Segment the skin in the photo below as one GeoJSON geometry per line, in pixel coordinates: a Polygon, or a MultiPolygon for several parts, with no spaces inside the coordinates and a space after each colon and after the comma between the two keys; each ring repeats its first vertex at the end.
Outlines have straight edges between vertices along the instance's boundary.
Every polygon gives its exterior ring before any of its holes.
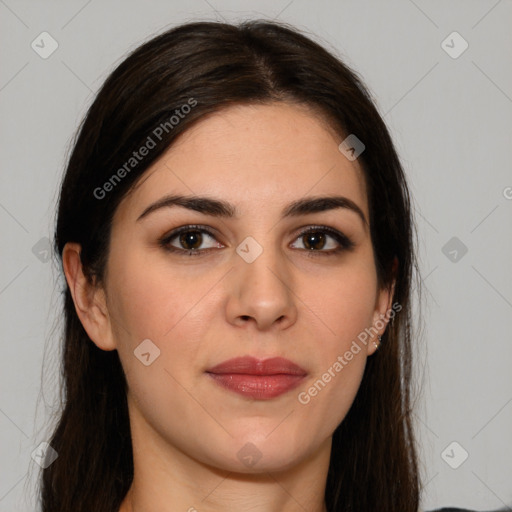
{"type": "MultiPolygon", "coordinates": [[[[297,105],[275,104],[233,106],[206,118],[187,131],[146,173],[133,192],[124,198],[114,216],[106,276],[102,285],[93,286],[85,279],[79,259],[79,244],[67,243],[63,256],[64,271],[81,321],[92,341],[103,350],[117,350],[127,377],[135,472],[133,484],[121,507],[120,512],[215,511],[251,510],[256,512],[323,511],[332,434],[347,413],[359,388],[367,358],[376,350],[372,337],[343,369],[306,405],[298,402],[298,393],[311,387],[349,348],[360,332],[371,326],[391,308],[393,287],[379,290],[369,229],[355,212],[344,207],[281,220],[281,210],[291,202],[306,197],[341,195],[352,200],[369,219],[364,175],[358,161],[350,161],[337,149],[342,139],[311,111],[297,105]],[[271,400],[253,400],[220,387],[204,371],[227,359],[245,355],[288,358],[309,372],[301,386],[271,400]],[[179,207],[160,209],[137,221],[144,209],[168,193],[205,195],[233,203],[240,212],[237,218],[219,218],[179,207]],[[215,239],[203,234],[200,249],[212,248],[201,256],[173,255],[158,244],[159,237],[187,224],[203,224],[215,230],[215,239]],[[314,251],[305,249],[308,239],[299,233],[314,224],[326,225],[348,236],[356,246],[332,256],[320,254],[340,245],[329,235],[314,251]],[[253,263],[247,263],[235,250],[248,235],[254,238],[264,250],[253,263]],[[144,339],[150,339],[160,350],[160,356],[145,367],[133,352],[144,339]],[[248,442],[256,446],[262,457],[252,466],[243,463],[236,455],[248,442]]],[[[171,245],[189,250],[176,237],[171,245]]]]}

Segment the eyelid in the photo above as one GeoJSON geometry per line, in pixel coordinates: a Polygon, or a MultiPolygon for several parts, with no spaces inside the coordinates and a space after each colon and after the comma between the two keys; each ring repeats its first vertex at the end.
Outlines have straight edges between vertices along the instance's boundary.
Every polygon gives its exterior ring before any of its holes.
{"type": "MultiPolygon", "coordinates": [[[[323,232],[335,240],[339,245],[336,249],[326,250],[314,250],[300,249],[305,252],[312,256],[316,255],[334,255],[346,251],[351,250],[356,246],[352,239],[337,229],[324,225],[309,224],[300,228],[298,232],[294,235],[294,241],[310,232],[323,232]]],[[[215,230],[208,226],[195,224],[187,224],[179,227],[163,235],[158,241],[159,245],[170,252],[188,256],[193,255],[203,255],[217,248],[198,249],[192,250],[182,249],[169,245],[172,240],[184,232],[195,231],[203,232],[214,239],[218,242],[215,230]]]]}
{"type": "MultiPolygon", "coordinates": [[[[195,224],[191,224],[187,225],[184,225],[172,230],[164,235],[158,239],[158,244],[165,248],[171,252],[174,252],[174,248],[178,252],[182,252],[184,253],[191,252],[190,250],[175,248],[176,247],[169,248],[170,241],[172,240],[181,234],[191,231],[198,231],[202,233],[207,233],[211,237],[218,241],[216,235],[214,230],[208,226],[195,224]]],[[[207,252],[211,249],[202,249],[198,250],[195,250],[192,252],[199,253],[207,252]]]]}
{"type": "MultiPolygon", "coordinates": [[[[351,238],[339,230],[325,225],[308,225],[305,229],[301,227],[299,233],[295,237],[295,239],[306,234],[310,232],[317,232],[321,231],[326,233],[337,241],[343,248],[347,250],[352,249],[355,245],[351,238]]],[[[326,253],[334,251],[323,251],[320,250],[316,251],[309,251],[312,252],[323,252],[326,253]]]]}

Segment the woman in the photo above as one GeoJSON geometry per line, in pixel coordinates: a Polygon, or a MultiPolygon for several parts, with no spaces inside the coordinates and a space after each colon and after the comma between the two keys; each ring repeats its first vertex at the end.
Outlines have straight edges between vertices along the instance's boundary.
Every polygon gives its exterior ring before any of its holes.
{"type": "Polygon", "coordinates": [[[80,128],[61,188],[54,244],[66,278],[63,370],[66,399],[60,421],[49,443],[59,456],[42,474],[43,511],[91,511],[102,512],[251,510],[258,511],[417,511],[421,492],[411,416],[411,279],[416,265],[408,187],[389,134],[359,78],[332,54],[290,27],[268,22],[247,22],[236,26],[218,23],[191,23],[172,29],[142,45],[115,69],[99,92],[80,128]]]}

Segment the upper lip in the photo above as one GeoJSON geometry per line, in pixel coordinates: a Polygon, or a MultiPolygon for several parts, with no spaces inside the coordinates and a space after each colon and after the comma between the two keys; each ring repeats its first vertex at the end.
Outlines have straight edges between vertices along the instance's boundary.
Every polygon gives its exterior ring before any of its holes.
{"type": "Polygon", "coordinates": [[[207,372],[217,374],[236,374],[259,375],[276,375],[283,374],[304,376],[308,373],[298,365],[285,358],[277,357],[262,360],[249,356],[245,356],[227,360],[208,369],[207,372]]]}

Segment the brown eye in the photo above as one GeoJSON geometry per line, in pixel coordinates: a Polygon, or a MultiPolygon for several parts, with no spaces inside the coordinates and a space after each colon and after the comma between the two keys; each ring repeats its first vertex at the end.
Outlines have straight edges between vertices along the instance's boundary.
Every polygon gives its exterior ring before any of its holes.
{"type": "Polygon", "coordinates": [[[318,232],[309,232],[303,235],[302,235],[304,242],[305,248],[309,250],[320,250],[324,248],[326,240],[325,234],[318,232]]]}
{"type": "Polygon", "coordinates": [[[302,232],[296,240],[301,240],[303,247],[302,249],[310,253],[317,253],[320,255],[332,255],[343,251],[352,249],[355,245],[347,236],[340,232],[324,226],[314,226],[302,232]]]}
{"type": "Polygon", "coordinates": [[[182,247],[188,250],[193,249],[199,249],[201,245],[202,241],[202,233],[199,231],[187,231],[180,234],[178,238],[180,243],[182,247]]]}
{"type": "Polygon", "coordinates": [[[170,252],[179,253],[189,256],[194,255],[201,255],[213,248],[219,248],[224,247],[215,238],[213,234],[209,230],[204,227],[198,226],[184,226],[175,230],[162,238],[159,243],[164,249],[170,252]],[[204,247],[208,242],[208,238],[212,240],[209,246],[204,247]]]}
{"type": "MultiPolygon", "coordinates": [[[[225,247],[217,241],[213,233],[207,227],[190,225],[181,227],[173,231],[159,240],[159,244],[167,251],[186,256],[200,256],[206,254],[212,249],[225,247]],[[204,247],[203,244],[207,244],[209,238],[211,239],[210,246],[204,247]]],[[[325,226],[313,226],[299,234],[295,241],[300,240],[303,247],[297,247],[309,254],[307,255],[317,255],[328,256],[337,254],[346,250],[352,249],[355,245],[350,239],[341,232],[325,226]]],[[[292,243],[292,248],[296,248],[292,243]]]]}

